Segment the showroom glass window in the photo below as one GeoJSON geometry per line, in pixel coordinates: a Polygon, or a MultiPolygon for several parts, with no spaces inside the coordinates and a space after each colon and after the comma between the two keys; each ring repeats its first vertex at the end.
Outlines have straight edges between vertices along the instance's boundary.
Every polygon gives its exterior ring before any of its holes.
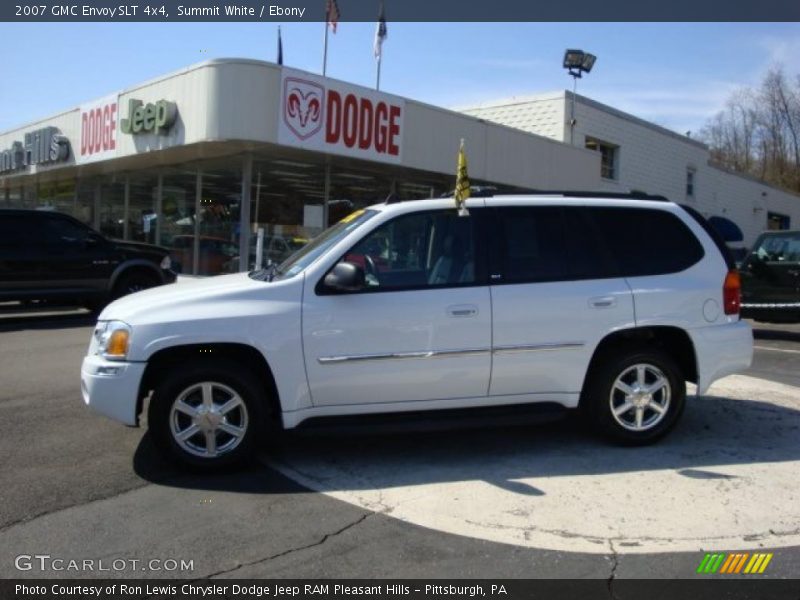
{"type": "Polygon", "coordinates": [[[199,165],[202,177],[198,219],[199,247],[199,255],[197,275],[214,275],[239,271],[239,243],[241,234],[240,215],[242,175],[241,170],[241,159],[203,163],[199,165]]]}

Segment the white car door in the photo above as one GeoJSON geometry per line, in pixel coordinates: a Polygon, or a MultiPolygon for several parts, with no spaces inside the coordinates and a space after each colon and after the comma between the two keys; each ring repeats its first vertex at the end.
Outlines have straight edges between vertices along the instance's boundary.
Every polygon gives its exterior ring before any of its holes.
{"type": "Polygon", "coordinates": [[[307,373],[314,406],[380,404],[479,397],[487,396],[491,362],[491,313],[489,291],[485,283],[485,267],[475,261],[477,246],[476,217],[458,217],[454,209],[399,215],[368,234],[341,259],[363,267],[367,283],[361,291],[334,294],[318,281],[307,279],[304,295],[302,332],[307,373]]]}
{"type": "Polygon", "coordinates": [[[579,207],[540,206],[498,207],[490,273],[494,324],[492,376],[490,394],[496,396],[515,394],[540,394],[551,400],[555,394],[567,405],[576,402],[592,355],[598,343],[610,332],[635,325],[632,293],[624,278],[615,277],[611,259],[602,252],[591,228],[581,215],[579,207]]]}

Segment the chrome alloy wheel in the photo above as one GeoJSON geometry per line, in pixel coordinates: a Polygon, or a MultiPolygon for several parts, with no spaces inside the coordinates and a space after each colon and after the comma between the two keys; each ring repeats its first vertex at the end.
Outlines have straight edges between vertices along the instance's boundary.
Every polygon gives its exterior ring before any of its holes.
{"type": "Polygon", "coordinates": [[[653,365],[644,363],[633,365],[625,369],[617,378],[612,386],[609,398],[611,412],[616,422],[627,430],[639,432],[646,431],[656,426],[665,416],[669,408],[671,395],[671,387],[669,381],[662,371],[653,365]]]}
{"type": "Polygon", "coordinates": [[[171,435],[180,448],[193,455],[205,458],[216,458],[233,450],[241,443],[247,432],[249,416],[246,406],[239,394],[231,388],[219,382],[199,382],[183,390],[172,404],[169,421],[171,435]]]}

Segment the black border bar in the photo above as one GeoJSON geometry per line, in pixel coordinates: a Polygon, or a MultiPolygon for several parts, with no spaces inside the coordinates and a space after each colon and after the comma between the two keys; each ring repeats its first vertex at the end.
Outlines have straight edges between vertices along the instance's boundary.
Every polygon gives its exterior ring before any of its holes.
{"type": "Polygon", "coordinates": [[[243,580],[239,579],[189,580],[74,579],[48,580],[0,579],[0,600],[15,600],[143,600],[147,598],[169,600],[257,600],[274,599],[297,600],[350,600],[366,598],[373,600],[455,600],[481,598],[493,600],[595,600],[599,599],[632,600],[697,600],[701,599],[728,600],[797,600],[800,596],[800,579],[762,579],[757,576],[699,577],[675,580],[643,579],[520,580],[516,579],[332,580],[243,580]],[[376,587],[380,593],[368,593],[367,589],[376,587]]]}
{"type": "MultiPolygon", "coordinates": [[[[551,0],[384,0],[387,22],[396,22],[650,22],[800,22],[800,2],[793,0],[732,1],[728,0],[675,0],[656,2],[637,0],[571,0],[567,2],[551,0]]],[[[326,0],[129,0],[4,0],[0,5],[0,21],[15,22],[233,22],[322,22],[326,20],[326,0]]],[[[337,0],[341,22],[377,22],[379,0],[337,0]]],[[[465,44],[478,42],[483,40],[464,40],[465,44]]]]}

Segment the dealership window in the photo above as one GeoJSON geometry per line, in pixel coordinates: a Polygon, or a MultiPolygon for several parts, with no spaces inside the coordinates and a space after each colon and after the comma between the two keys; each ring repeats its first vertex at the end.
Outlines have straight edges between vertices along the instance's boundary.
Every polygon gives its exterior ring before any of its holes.
{"type": "Polygon", "coordinates": [[[9,208],[18,208],[22,206],[22,191],[20,185],[11,185],[8,189],[7,204],[9,208]]]}
{"type": "Polygon", "coordinates": [[[157,230],[159,235],[158,244],[170,248],[173,267],[176,272],[184,274],[194,274],[194,243],[196,212],[197,184],[197,169],[190,165],[183,165],[171,169],[165,170],[163,174],[161,212],[158,216],[159,221],[157,230]]]}
{"type": "Polygon", "coordinates": [[[89,226],[95,227],[96,202],[97,196],[96,190],[97,186],[97,181],[92,178],[78,181],[75,203],[71,214],[77,219],[89,226]]]}
{"type": "MultiPolygon", "coordinates": [[[[250,269],[255,267],[259,230],[262,230],[262,250],[260,264],[264,265],[269,261],[280,263],[324,230],[325,168],[323,164],[295,158],[269,158],[257,156],[253,162],[251,185],[250,214],[249,220],[251,229],[249,259],[250,269]]],[[[338,210],[346,210],[347,200],[331,203],[338,210]]]]}
{"type": "Polygon", "coordinates": [[[75,197],[76,189],[76,181],[73,179],[65,180],[40,182],[38,195],[40,207],[47,208],[63,213],[69,214],[76,217],[75,212],[76,201],[75,197]]]}
{"type": "Polygon", "coordinates": [[[687,168],[686,175],[686,196],[689,198],[694,198],[695,194],[696,173],[696,169],[689,167],[691,168],[687,168]]]}
{"type": "Polygon", "coordinates": [[[614,180],[618,179],[618,162],[619,146],[614,145],[597,139],[586,137],[585,148],[596,151],[601,154],[601,176],[606,179],[610,179],[614,180]]]}
{"type": "Polygon", "coordinates": [[[124,178],[119,178],[115,176],[110,176],[99,181],[100,187],[100,203],[98,208],[99,214],[99,231],[110,238],[123,239],[124,235],[124,220],[125,222],[124,205],[125,185],[124,178]]]}
{"type": "Polygon", "coordinates": [[[156,202],[158,194],[158,176],[153,174],[141,172],[128,175],[128,183],[129,205],[126,217],[128,222],[128,239],[141,242],[156,243],[156,226],[157,222],[156,207],[156,202]]]}
{"type": "Polygon", "coordinates": [[[789,216],[773,212],[768,212],[767,219],[767,230],[785,230],[790,228],[791,220],[789,216]]]}
{"type": "Polygon", "coordinates": [[[237,272],[239,268],[239,241],[241,233],[240,216],[242,177],[242,157],[200,164],[202,177],[198,223],[199,242],[198,247],[199,257],[197,275],[215,275],[223,273],[237,272]]]}

